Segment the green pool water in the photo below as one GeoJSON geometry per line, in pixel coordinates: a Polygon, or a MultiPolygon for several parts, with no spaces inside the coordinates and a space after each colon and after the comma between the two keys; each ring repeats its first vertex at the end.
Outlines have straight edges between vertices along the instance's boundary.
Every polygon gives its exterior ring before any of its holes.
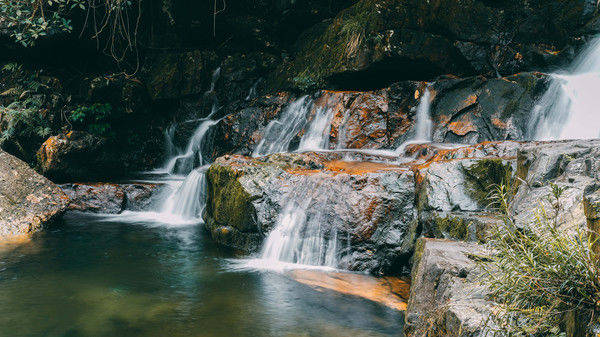
{"type": "Polygon", "coordinates": [[[232,251],[217,246],[209,240],[199,225],[175,227],[128,222],[81,214],[67,214],[62,222],[51,229],[37,235],[29,242],[0,248],[0,336],[354,336],[401,336],[403,313],[363,299],[328,291],[317,291],[282,274],[263,271],[230,271],[227,260],[236,257],[232,251]]]}

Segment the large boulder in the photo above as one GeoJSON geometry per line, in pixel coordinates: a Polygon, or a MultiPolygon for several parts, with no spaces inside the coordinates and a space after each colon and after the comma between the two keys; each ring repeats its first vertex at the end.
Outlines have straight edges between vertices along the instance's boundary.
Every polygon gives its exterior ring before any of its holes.
{"type": "Polygon", "coordinates": [[[434,239],[419,239],[414,256],[414,262],[411,274],[411,283],[410,294],[406,312],[405,332],[407,337],[427,336],[432,337],[452,336],[467,337],[475,337],[492,336],[490,315],[493,309],[493,303],[487,300],[487,289],[480,284],[478,278],[481,273],[476,261],[487,254],[486,250],[481,246],[473,243],[469,243],[434,239]]]}
{"type": "Polygon", "coordinates": [[[18,159],[0,150],[0,239],[9,239],[21,236],[27,236],[53,221],[65,211],[69,202],[68,197],[62,192],[60,188],[42,176],[38,174],[25,163],[18,159]]]}
{"type": "MultiPolygon", "coordinates": [[[[299,209],[301,221],[297,226],[318,223],[319,231],[336,242],[339,267],[352,270],[400,273],[412,251],[416,228],[416,211],[414,205],[414,184],[412,171],[392,165],[369,163],[354,163],[340,161],[342,155],[306,153],[302,154],[282,154],[254,159],[240,156],[227,156],[218,158],[207,171],[208,199],[205,215],[207,226],[213,237],[224,244],[247,250],[256,250],[265,237],[288,217],[298,219],[289,209],[299,209]]],[[[303,235],[314,235],[307,229],[303,235]]]]}
{"type": "Polygon", "coordinates": [[[55,181],[64,181],[87,180],[102,177],[107,177],[115,174],[119,167],[122,167],[109,151],[106,151],[106,140],[88,133],[76,131],[72,131],[65,134],[50,137],[43,143],[37,154],[38,160],[38,168],[44,175],[55,181]]]}

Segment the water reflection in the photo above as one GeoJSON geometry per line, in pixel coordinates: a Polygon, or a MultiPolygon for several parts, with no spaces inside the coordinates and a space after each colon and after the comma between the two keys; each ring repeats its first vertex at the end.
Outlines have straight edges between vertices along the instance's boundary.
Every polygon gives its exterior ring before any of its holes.
{"type": "Polygon", "coordinates": [[[29,242],[4,248],[0,254],[0,336],[350,336],[398,336],[402,328],[402,314],[377,303],[324,290],[319,292],[282,274],[252,271],[231,272],[223,268],[224,260],[234,257],[233,253],[208,241],[199,226],[166,227],[146,226],[141,223],[126,223],[81,215],[73,214],[66,217],[64,225],[39,235],[29,242]]]}

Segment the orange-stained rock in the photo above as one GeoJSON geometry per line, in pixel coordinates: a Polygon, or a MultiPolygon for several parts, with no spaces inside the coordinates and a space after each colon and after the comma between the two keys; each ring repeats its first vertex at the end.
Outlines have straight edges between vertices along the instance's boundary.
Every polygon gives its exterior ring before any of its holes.
{"type": "Polygon", "coordinates": [[[68,133],[50,137],[44,142],[38,151],[37,156],[37,166],[44,175],[55,181],[77,181],[102,178],[110,176],[118,175],[120,170],[123,170],[123,163],[119,159],[114,151],[105,149],[106,141],[102,138],[90,134],[85,132],[75,131],[70,131],[68,133]]]}
{"type": "Polygon", "coordinates": [[[376,302],[396,310],[402,311],[406,310],[410,287],[408,280],[395,277],[381,277],[379,278],[362,274],[335,272],[326,272],[315,270],[296,270],[288,273],[294,280],[318,289],[326,289],[349,295],[360,297],[376,302]]]}

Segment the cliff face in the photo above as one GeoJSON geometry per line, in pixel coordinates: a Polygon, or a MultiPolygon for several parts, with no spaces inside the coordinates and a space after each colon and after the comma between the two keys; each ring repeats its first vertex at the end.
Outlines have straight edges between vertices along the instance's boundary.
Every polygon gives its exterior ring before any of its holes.
{"type": "MultiPolygon", "coordinates": [[[[0,41],[7,51],[0,59],[2,66],[2,148],[34,164],[37,150],[47,138],[71,131],[83,131],[100,138],[104,151],[91,169],[113,176],[156,166],[161,159],[162,133],[170,123],[208,115],[215,106],[220,117],[227,115],[227,125],[219,132],[227,138],[215,154],[250,151],[263,126],[267,124],[284,102],[277,103],[268,97],[297,97],[299,92],[314,94],[322,89],[369,90],[363,94],[349,95],[316,94],[319,101],[340,99],[340,107],[371,110],[377,104],[381,112],[367,115],[354,122],[354,136],[345,140],[350,147],[392,147],[402,142],[411,119],[410,110],[418,103],[411,96],[420,81],[437,81],[431,89],[435,93],[434,114],[440,128],[434,140],[468,142],[502,139],[522,139],[526,113],[543,88],[543,74],[512,75],[520,71],[549,70],[568,63],[598,26],[595,2],[586,0],[493,2],[481,1],[397,1],[393,0],[279,1],[234,1],[215,14],[212,4],[180,1],[141,1],[141,11],[131,9],[134,19],[139,13],[138,48],[115,67],[112,59],[101,52],[109,36],[102,35],[98,41],[89,40],[90,27],[83,27],[82,13],[72,12],[74,31],[84,34],[57,34],[40,39],[34,48],[18,47],[10,42],[15,28],[4,25],[0,41]],[[48,123],[29,118],[16,119],[18,109],[42,115],[48,123]],[[85,116],[74,122],[73,112],[84,112],[85,116]],[[456,105],[456,112],[447,111],[446,105],[456,105]],[[95,109],[109,104],[108,113],[95,109]],[[120,67],[128,76],[116,75],[120,67]],[[260,117],[250,125],[250,115],[260,117]],[[374,124],[372,131],[364,129],[366,124],[374,124]],[[212,74],[218,67],[220,75],[215,79],[212,74]],[[40,84],[30,89],[31,79],[40,84]],[[500,74],[505,80],[494,80],[500,74]],[[95,50],[96,41],[101,49],[95,50]]],[[[65,172],[65,178],[78,180],[86,178],[65,172]]]]}

